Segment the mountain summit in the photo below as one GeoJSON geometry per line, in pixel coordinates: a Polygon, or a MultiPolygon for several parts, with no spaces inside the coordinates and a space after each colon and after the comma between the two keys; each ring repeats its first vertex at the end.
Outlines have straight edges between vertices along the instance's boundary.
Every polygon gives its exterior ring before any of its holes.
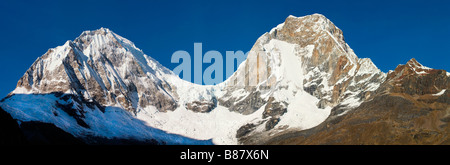
{"type": "MultiPolygon", "coordinates": [[[[63,45],[49,50],[35,61],[18,82],[16,89],[0,102],[0,107],[10,115],[7,121],[18,121],[21,132],[34,132],[40,136],[23,135],[32,141],[51,141],[51,135],[41,133],[28,125],[38,125],[53,130],[59,134],[67,134],[67,140],[77,139],[84,143],[93,144],[252,144],[300,142],[297,138],[313,135],[319,136],[330,127],[339,131],[339,124],[352,125],[346,118],[351,117],[358,112],[383,106],[382,101],[392,95],[401,95],[405,98],[421,98],[429,101],[431,110],[448,111],[448,103],[449,74],[443,70],[437,70],[425,67],[413,59],[405,65],[400,65],[393,71],[387,74],[380,71],[369,58],[359,58],[345,41],[342,31],[323,15],[314,14],[302,17],[288,16],[285,21],[257,39],[245,61],[241,63],[235,73],[222,83],[215,85],[197,85],[183,80],[138,48],[130,41],[105,28],[92,31],[85,31],[73,41],[68,41],[63,45]],[[33,139],[33,137],[45,137],[40,139],[33,139]]],[[[327,143],[331,136],[325,136],[325,141],[315,141],[320,144],[327,143]]],[[[441,116],[429,120],[446,120],[441,116]]],[[[386,108],[396,107],[396,102],[387,102],[394,105],[386,108]]]]}
{"type": "Polygon", "coordinates": [[[55,92],[70,93],[78,96],[83,99],[95,101],[104,106],[113,105],[119,105],[123,108],[129,111],[136,111],[138,107],[144,108],[150,104],[164,110],[174,110],[176,107],[176,102],[172,92],[171,85],[161,78],[167,75],[174,75],[171,71],[160,65],[157,61],[146,55],[130,41],[120,36],[105,28],[102,28],[94,31],[86,31],[73,41],[68,41],[62,46],[50,50],[41,57],[36,60],[19,81],[16,88],[11,94],[27,93],[42,94],[55,92]],[[147,102],[139,102],[138,97],[150,97],[147,102]]]}

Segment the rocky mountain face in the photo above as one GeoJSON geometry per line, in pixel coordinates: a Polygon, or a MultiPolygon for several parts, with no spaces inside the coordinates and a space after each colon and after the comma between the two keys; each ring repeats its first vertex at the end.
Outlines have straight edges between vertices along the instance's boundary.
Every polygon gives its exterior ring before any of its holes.
{"type": "MultiPolygon", "coordinates": [[[[344,39],[343,32],[324,16],[319,13],[302,17],[288,16],[284,22],[258,38],[247,57],[232,76],[219,85],[197,85],[183,80],[139,49],[130,41],[105,28],[84,32],[77,38],[49,51],[37,59],[18,82],[16,89],[0,102],[0,106],[5,113],[4,117],[19,124],[15,132],[27,132],[22,128],[45,128],[54,132],[66,132],[81,142],[89,144],[309,144],[447,144],[449,104],[449,72],[425,67],[412,58],[406,65],[399,65],[393,72],[383,73],[367,58],[358,58],[344,39]]],[[[40,141],[48,141],[51,137],[46,133],[40,141]]]]}
{"type": "Polygon", "coordinates": [[[314,128],[307,130],[287,133],[273,138],[268,144],[368,144],[372,145],[401,144],[424,144],[428,145],[433,144],[450,144],[450,129],[449,124],[450,120],[450,105],[449,98],[450,78],[445,70],[440,70],[428,68],[423,66],[414,59],[412,59],[405,65],[400,65],[393,71],[389,72],[386,79],[368,100],[364,102],[358,107],[349,112],[345,115],[339,116],[330,116],[325,122],[314,128]]]}
{"type": "MultiPolygon", "coordinates": [[[[255,127],[265,123],[266,130],[271,130],[278,124],[285,113],[291,111],[303,111],[297,109],[304,108],[304,104],[313,104],[314,109],[312,113],[323,113],[323,121],[330,112],[338,116],[359,105],[372,95],[384,79],[386,75],[375,66],[370,59],[359,59],[352,50],[345,42],[342,31],[320,13],[303,17],[289,16],[286,21],[259,38],[251,50],[247,58],[234,74],[225,82],[225,95],[219,99],[220,103],[233,111],[245,114],[252,113],[264,107],[262,120],[251,123],[255,127]],[[302,103],[297,96],[304,92],[316,98],[317,102],[302,103]]],[[[314,126],[319,121],[311,121],[305,119],[301,121],[295,121],[304,129],[314,126]]],[[[240,129],[247,129],[243,132],[251,133],[249,125],[245,125],[240,129]]],[[[245,139],[251,136],[262,136],[257,132],[255,135],[245,134],[250,136],[240,138],[245,139]]],[[[279,125],[284,130],[287,125],[279,125]]]]}
{"type": "MultiPolygon", "coordinates": [[[[283,72],[288,72],[288,69],[300,70],[301,74],[292,76],[302,77],[299,82],[296,82],[299,88],[320,99],[319,107],[323,108],[327,106],[333,107],[347,99],[357,96],[357,99],[364,99],[370,95],[370,92],[376,89],[378,84],[384,79],[385,75],[374,65],[370,59],[358,59],[350,47],[345,43],[342,31],[338,28],[330,21],[322,15],[318,14],[301,17],[289,16],[284,23],[279,25],[258,39],[251,51],[258,53],[251,53],[249,59],[253,58],[257,59],[252,62],[249,60],[245,61],[245,68],[247,68],[247,74],[267,72],[265,77],[261,76],[258,80],[245,80],[248,81],[256,81],[255,85],[245,84],[245,89],[249,92],[259,87],[263,90],[269,90],[289,77],[287,75],[282,76],[283,72]],[[285,53],[292,53],[298,58],[293,65],[298,68],[283,68],[289,61],[283,61],[282,57],[284,52],[279,51],[284,43],[292,45],[293,50],[285,53]],[[274,46],[267,49],[272,42],[274,46]]],[[[245,75],[244,71],[238,70],[230,80],[233,81],[238,75],[245,75]]],[[[257,76],[247,75],[246,77],[259,77],[257,76]]]]}
{"type": "Polygon", "coordinates": [[[154,106],[163,111],[174,110],[177,106],[173,92],[172,85],[161,79],[161,75],[167,74],[171,74],[171,71],[163,67],[157,62],[137,48],[130,41],[115,34],[108,29],[103,28],[95,31],[85,31],[78,38],[73,41],[68,41],[62,46],[50,50],[41,57],[36,60],[25,74],[19,81],[16,90],[11,94],[23,92],[44,94],[47,93],[58,92],[71,93],[85,100],[97,102],[103,106],[119,104],[125,109],[129,111],[136,111],[138,107],[146,107],[150,105],[154,106]]]}

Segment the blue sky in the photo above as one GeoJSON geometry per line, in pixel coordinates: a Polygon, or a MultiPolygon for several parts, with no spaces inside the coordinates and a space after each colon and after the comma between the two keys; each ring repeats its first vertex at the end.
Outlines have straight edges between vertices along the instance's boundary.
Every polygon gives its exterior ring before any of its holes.
{"type": "Polygon", "coordinates": [[[395,69],[398,64],[405,64],[410,58],[415,58],[424,65],[432,68],[450,70],[449,64],[450,58],[450,1],[445,0],[407,1],[380,0],[368,1],[349,1],[345,0],[333,1],[294,0],[250,1],[237,0],[223,1],[177,1],[163,0],[135,1],[131,0],[123,1],[84,1],[41,1],[1,0],[0,5],[0,30],[1,34],[0,47],[0,74],[2,78],[1,84],[0,97],[5,96],[14,89],[18,80],[38,57],[43,55],[47,50],[63,44],[68,40],[73,40],[85,30],[94,30],[104,26],[118,34],[134,42],[136,46],[168,68],[173,69],[179,64],[170,64],[171,55],[178,50],[185,50],[193,54],[194,42],[203,42],[203,52],[210,50],[217,50],[224,55],[226,51],[248,51],[252,46],[258,37],[284,21],[288,15],[301,16],[317,13],[323,14],[342,30],[346,41],[360,58],[369,57],[384,72],[395,69]]]}

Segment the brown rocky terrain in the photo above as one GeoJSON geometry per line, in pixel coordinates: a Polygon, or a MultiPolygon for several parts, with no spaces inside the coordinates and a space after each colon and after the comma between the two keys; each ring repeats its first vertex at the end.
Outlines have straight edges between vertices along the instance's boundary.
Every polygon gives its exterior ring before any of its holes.
{"type": "Polygon", "coordinates": [[[298,131],[294,131],[277,135],[266,144],[333,144],[358,145],[362,144],[367,145],[395,145],[450,144],[450,126],[449,128],[450,116],[450,80],[445,70],[432,69],[424,67],[413,58],[405,65],[399,65],[394,71],[389,73],[386,79],[369,100],[363,103],[358,107],[342,115],[338,116],[332,114],[327,120],[318,126],[308,130],[298,131]]]}

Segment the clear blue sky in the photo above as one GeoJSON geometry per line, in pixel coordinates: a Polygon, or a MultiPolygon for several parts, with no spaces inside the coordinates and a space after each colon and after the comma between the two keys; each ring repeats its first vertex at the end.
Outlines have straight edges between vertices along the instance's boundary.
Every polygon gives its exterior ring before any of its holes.
{"type": "Polygon", "coordinates": [[[171,54],[178,50],[185,50],[193,54],[193,42],[202,42],[204,52],[211,50],[217,50],[223,54],[228,50],[241,50],[245,52],[250,49],[258,37],[285,20],[288,15],[301,16],[317,13],[323,14],[343,30],[346,41],[359,57],[369,57],[384,72],[395,69],[397,65],[406,63],[409,59],[414,58],[426,66],[450,71],[449,63],[450,59],[450,1],[446,0],[406,1],[384,0],[363,1],[359,0],[351,1],[344,0],[334,1],[297,0],[245,1],[241,0],[221,1],[177,1],[163,0],[135,1],[131,0],[123,1],[96,1],[41,1],[1,0],[0,5],[0,30],[1,34],[0,47],[0,73],[1,77],[0,86],[0,97],[4,97],[14,89],[18,80],[38,57],[42,55],[49,49],[63,44],[68,40],[73,40],[85,30],[93,30],[103,27],[109,28],[116,33],[134,42],[136,46],[168,68],[172,69],[178,66],[170,63],[171,54]]]}

